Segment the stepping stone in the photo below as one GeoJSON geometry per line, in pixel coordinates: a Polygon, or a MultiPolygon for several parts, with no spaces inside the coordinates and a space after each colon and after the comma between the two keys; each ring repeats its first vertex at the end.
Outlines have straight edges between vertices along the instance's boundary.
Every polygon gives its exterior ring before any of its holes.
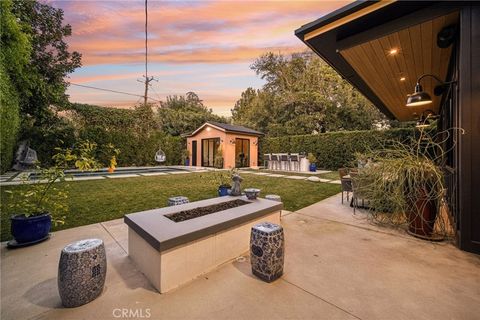
{"type": "Polygon", "coordinates": [[[252,174],[259,175],[268,175],[271,173],[261,172],[256,172],[252,174]]]}
{"type": "Polygon", "coordinates": [[[265,176],[272,177],[283,177],[286,175],[278,174],[269,174],[265,176]]]}
{"type": "Polygon", "coordinates": [[[303,176],[284,176],[284,178],[291,179],[301,180],[305,180],[307,178],[303,176]]]}
{"type": "Polygon", "coordinates": [[[318,170],[317,169],[316,174],[320,174],[329,173],[333,171],[325,170],[318,170]]]}
{"type": "Polygon", "coordinates": [[[83,177],[72,177],[71,181],[72,180],[74,181],[89,180],[96,180],[105,179],[105,177],[103,176],[87,176],[83,177]]]}
{"type": "Polygon", "coordinates": [[[193,172],[187,171],[174,171],[172,172],[167,172],[170,174],[188,174],[193,172]]]}
{"type": "Polygon", "coordinates": [[[318,181],[323,182],[329,182],[333,181],[329,179],[319,178],[320,180],[318,181]]]}
{"type": "Polygon", "coordinates": [[[167,175],[167,173],[163,172],[151,172],[149,173],[142,173],[139,175],[144,176],[154,176],[163,175],[167,175]]]}
{"type": "Polygon", "coordinates": [[[315,176],[310,176],[312,177],[308,177],[306,180],[314,182],[320,182],[321,180],[320,178],[315,176]]]}
{"type": "Polygon", "coordinates": [[[106,178],[113,179],[124,178],[139,177],[139,175],[135,174],[122,174],[120,175],[111,175],[105,176],[106,178]]]}
{"type": "Polygon", "coordinates": [[[341,180],[332,180],[334,181],[329,181],[329,183],[336,184],[341,184],[341,180]]]}

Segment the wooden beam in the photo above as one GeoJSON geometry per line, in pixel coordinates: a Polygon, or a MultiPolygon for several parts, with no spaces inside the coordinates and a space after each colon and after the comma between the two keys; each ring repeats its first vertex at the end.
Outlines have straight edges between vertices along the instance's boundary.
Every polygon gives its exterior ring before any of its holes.
{"type": "Polygon", "coordinates": [[[397,0],[383,0],[375,3],[367,7],[353,13],[314,30],[308,33],[304,37],[304,41],[309,40],[319,35],[329,31],[349,22],[359,18],[377,10],[387,6],[395,2],[397,0]]]}

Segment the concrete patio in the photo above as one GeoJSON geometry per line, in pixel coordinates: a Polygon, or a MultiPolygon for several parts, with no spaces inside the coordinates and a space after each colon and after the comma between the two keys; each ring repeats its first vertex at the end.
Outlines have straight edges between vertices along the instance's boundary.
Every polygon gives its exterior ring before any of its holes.
{"type": "Polygon", "coordinates": [[[200,277],[179,289],[160,295],[134,266],[127,254],[127,228],[121,219],[53,233],[51,239],[35,246],[9,251],[2,242],[1,250],[1,319],[110,319],[127,318],[172,319],[277,319],[281,318],[308,319],[478,319],[480,312],[480,257],[459,250],[449,243],[431,243],[413,238],[399,231],[380,228],[369,224],[362,213],[352,216],[352,209],[346,204],[340,205],[340,194],[282,217],[286,240],[286,257],[285,274],[281,279],[269,284],[260,281],[251,275],[248,259],[238,259],[200,277]],[[104,240],[107,252],[108,266],[105,291],[98,299],[86,305],[72,309],[62,308],[57,289],[57,268],[61,249],[70,242],[89,237],[98,237],[104,240]]]}

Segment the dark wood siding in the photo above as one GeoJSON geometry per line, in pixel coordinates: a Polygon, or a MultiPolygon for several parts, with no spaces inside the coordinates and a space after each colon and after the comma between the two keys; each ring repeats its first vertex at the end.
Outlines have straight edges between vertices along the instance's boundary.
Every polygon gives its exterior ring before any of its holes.
{"type": "Polygon", "coordinates": [[[466,133],[460,137],[459,150],[459,207],[460,211],[459,240],[459,247],[463,250],[480,253],[480,196],[477,192],[480,192],[480,5],[473,4],[463,8],[461,12],[460,25],[459,75],[459,101],[458,105],[459,111],[458,126],[464,129],[466,133]]]}

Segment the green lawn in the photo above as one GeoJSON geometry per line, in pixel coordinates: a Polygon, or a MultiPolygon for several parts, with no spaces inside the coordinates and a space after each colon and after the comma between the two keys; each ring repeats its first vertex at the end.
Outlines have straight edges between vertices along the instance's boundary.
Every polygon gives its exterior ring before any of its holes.
{"type": "MultiPolygon", "coordinates": [[[[172,175],[86,181],[68,182],[60,184],[64,186],[68,183],[70,192],[69,201],[70,212],[64,225],[52,228],[58,230],[110,220],[123,217],[124,214],[166,206],[167,199],[172,196],[185,195],[192,201],[215,197],[217,192],[215,186],[210,185],[201,177],[209,174],[192,173],[192,174],[172,175]]],[[[284,203],[285,209],[293,211],[309,205],[340,192],[340,186],[332,184],[303,181],[280,178],[274,178],[244,174],[242,188],[252,187],[261,188],[261,195],[272,194],[277,194],[281,196],[284,203]]],[[[16,190],[25,186],[1,187],[1,241],[10,240],[10,223],[9,218],[11,214],[6,207],[7,201],[11,201],[5,190],[16,190]]]]}
{"type": "Polygon", "coordinates": [[[339,180],[340,179],[338,171],[334,171],[326,173],[325,173],[318,175],[320,178],[335,180],[339,180]]]}

